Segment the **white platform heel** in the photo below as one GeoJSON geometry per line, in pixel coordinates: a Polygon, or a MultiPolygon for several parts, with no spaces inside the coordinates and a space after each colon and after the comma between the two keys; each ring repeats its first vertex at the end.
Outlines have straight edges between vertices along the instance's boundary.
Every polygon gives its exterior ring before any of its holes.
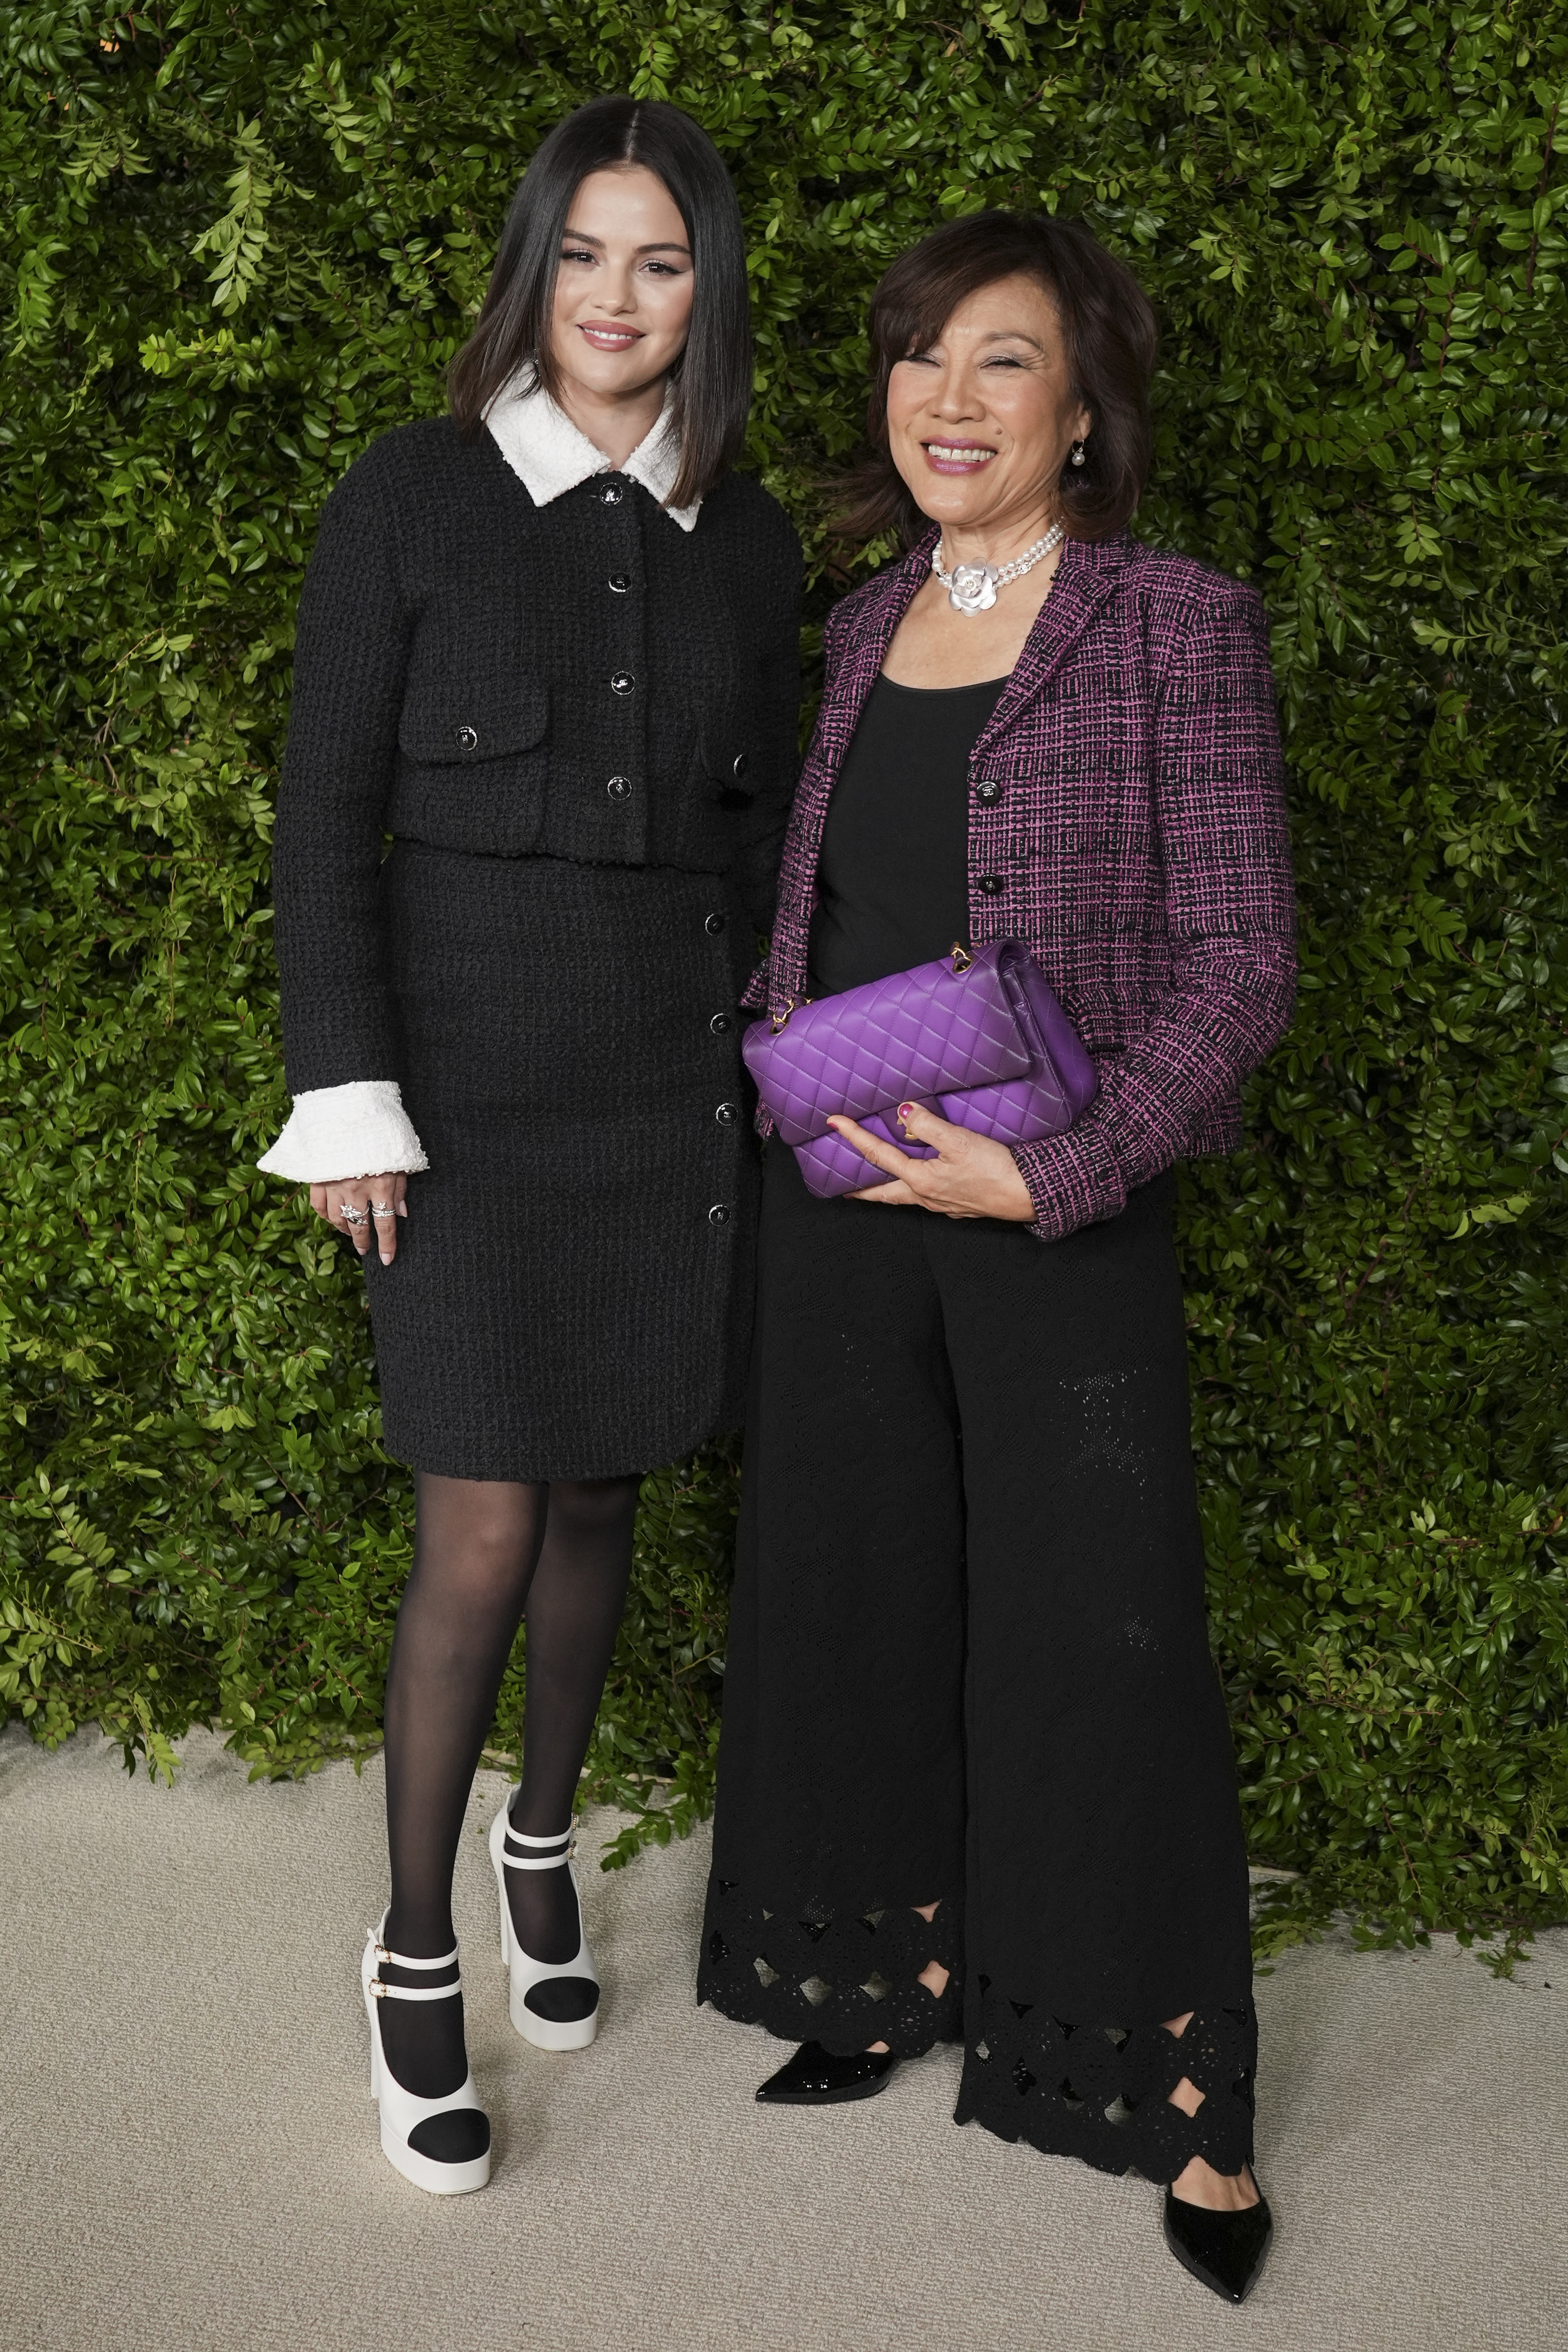
{"type": "Polygon", "coordinates": [[[527,1836],[511,1830],[507,1804],[502,1804],[489,1833],[489,1851],[497,1879],[502,1958],[510,1975],[510,2017],[516,2031],[535,2047],[557,2053],[583,2048],[594,2041],[597,2027],[599,1982],[583,1928],[580,1895],[571,1861],[573,1830],[544,1838],[527,1836]],[[577,1905],[578,1949],[574,1958],[558,1965],[536,1961],[522,1949],[512,1927],[505,1874],[508,1870],[536,1871],[566,1868],[577,1905]]]}
{"type": "MultiPolygon", "coordinates": [[[[440,1959],[413,1958],[389,1951],[383,1942],[386,1913],[376,1928],[369,1930],[362,1965],[362,1982],[371,2035],[371,2097],[379,2104],[382,2150],[395,2168],[413,2184],[433,2194],[455,2196],[486,2187],[490,2174],[489,2120],[480,2105],[470,2071],[457,2092],[445,2098],[428,2099],[418,2097],[399,2084],[384,2058],[378,2006],[385,1999],[427,2001],[449,1997],[460,1990],[460,1978],[431,1989],[384,1982],[379,1972],[383,1962],[411,1971],[446,1969],[458,1960],[457,1948],[440,1959]],[[454,2135],[441,2128],[439,2118],[477,2112],[485,2126],[483,2153],[452,2161],[440,2154],[444,2140],[449,2146],[454,2135]]],[[[461,2134],[461,2144],[471,2144],[471,2130],[461,2134]]]]}

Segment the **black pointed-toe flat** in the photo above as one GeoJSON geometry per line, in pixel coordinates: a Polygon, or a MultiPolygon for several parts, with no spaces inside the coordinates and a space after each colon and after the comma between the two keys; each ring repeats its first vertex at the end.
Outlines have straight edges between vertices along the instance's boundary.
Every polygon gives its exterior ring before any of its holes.
{"type": "Polygon", "coordinates": [[[1168,2189],[1164,2200],[1163,2229],[1166,2243],[1177,2261],[1197,2280],[1225,2300],[1237,2306],[1244,2302],[1263,2269],[1273,2234],[1271,2210],[1261,2191],[1256,2205],[1239,2211],[1216,2211],[1176,2199],[1168,2189]]]}
{"type": "Polygon", "coordinates": [[[767,2104],[825,2105],[866,2098],[879,2092],[898,2062],[894,2053],[863,2052],[842,2057],[829,2053],[814,2041],[800,2046],[783,2068],[763,2084],[754,2094],[758,2102],[767,2104]]]}

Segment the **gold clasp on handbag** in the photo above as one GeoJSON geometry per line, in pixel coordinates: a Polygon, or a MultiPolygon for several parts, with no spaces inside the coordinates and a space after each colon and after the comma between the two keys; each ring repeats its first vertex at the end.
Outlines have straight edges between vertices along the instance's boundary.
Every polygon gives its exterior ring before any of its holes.
{"type": "Polygon", "coordinates": [[[955,940],[951,950],[954,975],[963,975],[972,967],[973,960],[973,953],[955,940]]]}

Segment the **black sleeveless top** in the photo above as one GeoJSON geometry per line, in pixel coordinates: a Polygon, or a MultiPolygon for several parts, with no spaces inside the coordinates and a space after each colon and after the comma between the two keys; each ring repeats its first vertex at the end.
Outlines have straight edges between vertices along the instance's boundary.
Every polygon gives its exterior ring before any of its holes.
{"type": "Polygon", "coordinates": [[[1004,677],[948,689],[913,689],[879,675],[867,700],[830,801],[818,866],[819,902],[811,927],[809,993],[828,995],[942,956],[969,937],[967,855],[969,755],[1007,682],[1004,677]]]}

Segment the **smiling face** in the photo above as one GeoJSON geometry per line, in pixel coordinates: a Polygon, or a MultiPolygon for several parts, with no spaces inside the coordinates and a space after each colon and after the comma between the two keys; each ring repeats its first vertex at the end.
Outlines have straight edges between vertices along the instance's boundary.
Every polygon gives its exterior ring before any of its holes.
{"type": "Polygon", "coordinates": [[[574,193],[563,236],[552,305],[551,349],[567,413],[574,408],[574,393],[589,408],[636,397],[662,383],[685,347],[691,313],[695,280],[688,233],[681,213],[661,180],[643,166],[598,171],[583,179],[574,193]]]}
{"type": "Polygon", "coordinates": [[[956,307],[932,345],[894,364],[889,374],[887,408],[890,455],[921,509],[962,544],[973,533],[983,541],[984,560],[1004,559],[1038,535],[1057,512],[1057,485],[1075,441],[1087,438],[1092,419],[1073,384],[1057,307],[1038,279],[1018,273],[984,286],[956,307]]]}

